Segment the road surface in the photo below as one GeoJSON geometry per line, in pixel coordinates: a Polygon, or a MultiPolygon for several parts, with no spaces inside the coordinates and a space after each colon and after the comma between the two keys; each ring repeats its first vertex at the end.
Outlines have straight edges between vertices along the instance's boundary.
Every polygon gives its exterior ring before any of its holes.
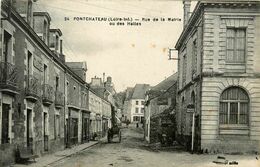
{"type": "Polygon", "coordinates": [[[216,159],[217,155],[205,155],[191,154],[184,151],[170,150],[158,151],[150,148],[143,140],[143,135],[141,127],[138,129],[133,127],[122,129],[122,142],[118,144],[116,138],[113,143],[108,143],[104,141],[97,145],[91,148],[85,150],[79,153],[55,163],[50,166],[53,167],[160,167],[215,167],[227,166],[246,167],[244,166],[256,167],[260,166],[260,162],[256,158],[254,155],[225,155],[228,160],[231,161],[235,160],[240,164],[236,165],[220,165],[211,162],[216,159]]]}

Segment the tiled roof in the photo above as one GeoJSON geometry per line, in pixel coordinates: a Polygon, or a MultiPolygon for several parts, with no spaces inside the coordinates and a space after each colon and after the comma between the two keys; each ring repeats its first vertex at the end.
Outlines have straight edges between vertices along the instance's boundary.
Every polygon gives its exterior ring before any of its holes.
{"type": "Polygon", "coordinates": [[[162,91],[166,90],[174,84],[177,80],[178,75],[179,74],[175,73],[174,74],[170,76],[155,86],[151,88],[151,90],[155,90],[162,91]]]}
{"type": "Polygon", "coordinates": [[[134,88],[133,95],[132,94],[132,99],[145,99],[145,95],[146,91],[150,88],[150,85],[146,84],[136,84],[134,88]]]}
{"type": "Polygon", "coordinates": [[[149,98],[151,99],[158,96],[163,94],[165,92],[177,82],[177,79],[178,75],[179,74],[175,73],[174,74],[170,76],[158,84],[152,87],[151,88],[147,93],[148,95],[149,93],[149,98]]]}

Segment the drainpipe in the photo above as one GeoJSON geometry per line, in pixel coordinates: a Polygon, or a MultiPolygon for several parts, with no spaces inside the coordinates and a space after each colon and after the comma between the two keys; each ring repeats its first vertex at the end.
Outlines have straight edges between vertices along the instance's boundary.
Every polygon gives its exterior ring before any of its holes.
{"type": "MultiPolygon", "coordinates": [[[[202,105],[202,99],[201,101],[202,93],[202,85],[203,75],[202,77],[203,73],[203,43],[204,37],[203,39],[204,35],[204,10],[203,8],[202,19],[202,24],[201,33],[202,35],[201,40],[202,38],[201,43],[201,61],[200,61],[201,63],[200,67],[201,67],[200,82],[200,104],[199,102],[200,106],[200,112],[199,110],[200,114],[199,112],[200,116],[199,114],[199,121],[198,119],[200,126],[200,137],[201,135],[201,119],[202,111],[201,113],[202,109],[201,111],[202,105]]],[[[201,142],[200,143],[200,150],[201,148],[201,142]]],[[[201,136],[200,139],[201,140],[201,136]]]]}
{"type": "Polygon", "coordinates": [[[66,130],[65,126],[66,127],[65,123],[66,125],[66,101],[65,103],[66,98],[65,94],[66,88],[66,68],[64,71],[64,146],[66,147],[66,136],[67,138],[66,133],[67,128],[66,130]]]}

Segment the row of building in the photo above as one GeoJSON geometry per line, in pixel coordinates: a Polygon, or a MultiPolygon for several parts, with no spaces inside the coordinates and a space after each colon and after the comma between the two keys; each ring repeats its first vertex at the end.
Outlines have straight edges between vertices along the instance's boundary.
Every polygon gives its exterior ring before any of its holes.
{"type": "Polygon", "coordinates": [[[190,16],[191,1],[183,0],[184,10],[184,28],[175,46],[178,51],[178,71],[177,78],[172,80],[172,84],[168,84],[166,92],[164,87],[160,88],[161,92],[158,93],[156,86],[147,93],[145,115],[145,138],[150,142],[158,142],[163,132],[164,125],[169,126],[173,125],[170,136],[186,147],[188,150],[202,152],[259,152],[260,148],[260,70],[259,66],[260,60],[259,40],[260,32],[260,1],[219,1],[215,2],[203,1],[199,1],[190,16]],[[171,103],[167,103],[167,99],[171,99],[175,99],[171,103]],[[168,124],[165,115],[171,119],[168,124]]]}
{"type": "Polygon", "coordinates": [[[0,45],[0,166],[4,166],[14,162],[17,149],[22,147],[32,149],[33,153],[39,155],[50,153],[103,136],[108,128],[111,126],[111,112],[115,105],[113,98],[114,90],[111,77],[108,77],[107,81],[102,80],[102,89],[106,90],[101,93],[92,88],[93,83],[88,84],[86,81],[86,75],[87,67],[85,62],[65,62],[65,56],[62,50],[62,33],[60,29],[51,29],[51,16],[46,12],[35,11],[33,0],[1,0],[0,45]]]}

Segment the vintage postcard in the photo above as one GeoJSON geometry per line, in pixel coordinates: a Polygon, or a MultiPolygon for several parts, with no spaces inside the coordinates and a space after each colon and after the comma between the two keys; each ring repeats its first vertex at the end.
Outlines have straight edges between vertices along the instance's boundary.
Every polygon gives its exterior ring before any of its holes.
{"type": "Polygon", "coordinates": [[[0,45],[0,166],[7,167],[156,167],[215,167],[219,166],[260,167],[260,134],[260,6],[260,0],[205,0],[199,1],[189,0],[27,0],[1,0],[0,45]]]}

